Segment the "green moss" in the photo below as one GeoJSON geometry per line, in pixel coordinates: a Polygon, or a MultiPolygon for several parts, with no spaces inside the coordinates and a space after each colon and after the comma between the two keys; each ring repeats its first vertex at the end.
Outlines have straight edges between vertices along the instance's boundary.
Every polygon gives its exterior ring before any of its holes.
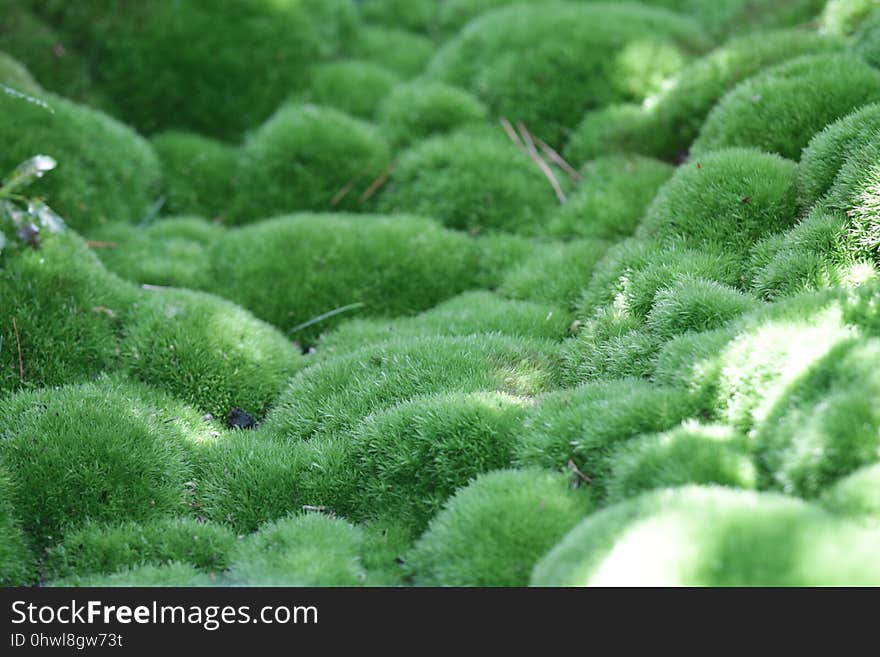
{"type": "Polygon", "coordinates": [[[361,15],[369,22],[390,27],[425,33],[432,31],[441,5],[435,0],[365,0],[359,3],[361,15]]]}
{"type": "Polygon", "coordinates": [[[324,498],[332,508],[356,520],[392,519],[416,535],[421,533],[449,496],[479,474],[510,466],[513,445],[525,410],[523,400],[503,393],[453,393],[416,398],[371,414],[345,439],[348,443],[343,476],[329,480],[324,498]]]}
{"type": "Polygon", "coordinates": [[[876,1],[872,0],[829,0],[826,4],[821,16],[821,30],[827,33],[840,36],[849,36],[854,33],[862,22],[877,9],[876,1]]]}
{"type": "Polygon", "coordinates": [[[38,154],[48,154],[58,161],[58,168],[35,183],[28,191],[30,195],[44,197],[52,208],[61,215],[70,226],[80,230],[88,230],[110,221],[137,221],[147,212],[157,196],[160,178],[160,167],[158,159],[148,143],[129,128],[94,110],[51,95],[40,96],[49,108],[9,94],[0,94],[0,114],[5,118],[0,124],[0,139],[4,144],[0,164],[4,176],[22,162],[38,154]]]}
{"type": "Polygon", "coordinates": [[[873,104],[859,109],[828,125],[812,139],[802,153],[798,179],[801,212],[806,213],[826,195],[833,185],[836,177],[845,162],[853,152],[875,140],[880,129],[880,105],[873,104]]]}
{"type": "Polygon", "coordinates": [[[6,587],[31,585],[36,577],[36,567],[34,555],[30,550],[26,536],[21,527],[16,515],[15,505],[13,501],[14,490],[12,481],[5,468],[0,468],[0,586],[6,587]]]}
{"type": "Polygon", "coordinates": [[[129,306],[136,299],[137,289],[106,271],[80,238],[69,232],[63,235],[48,234],[42,235],[42,246],[38,251],[29,248],[5,249],[0,260],[0,298],[4,302],[0,313],[0,391],[46,386],[91,380],[100,373],[116,366],[118,341],[129,306]]]}
{"type": "Polygon", "coordinates": [[[107,248],[99,248],[94,251],[108,269],[123,278],[137,283],[150,285],[195,288],[205,288],[211,285],[212,279],[209,252],[214,242],[223,238],[224,232],[220,226],[197,217],[176,217],[159,220],[143,228],[119,224],[111,224],[96,233],[95,237],[108,243],[107,248]]]}
{"type": "Polygon", "coordinates": [[[705,416],[711,417],[715,411],[722,365],[719,356],[725,347],[734,340],[736,333],[729,326],[721,329],[697,333],[687,333],[675,337],[663,345],[657,353],[653,363],[652,377],[656,384],[666,386],[675,387],[688,392],[695,401],[696,408],[705,416]]]}
{"type": "Polygon", "coordinates": [[[161,290],[146,294],[132,314],[127,326],[127,335],[122,347],[123,365],[131,376],[170,393],[201,410],[224,419],[233,408],[240,408],[258,417],[265,413],[290,376],[303,367],[304,361],[299,350],[284,335],[230,302],[203,293],[186,290],[161,290]]]}
{"type": "Polygon", "coordinates": [[[503,8],[477,19],[443,47],[431,61],[427,71],[433,78],[459,85],[473,92],[485,102],[494,114],[525,123],[529,130],[552,145],[559,147],[585,110],[628,99],[640,99],[659,88],[662,80],[682,67],[692,53],[704,47],[703,37],[696,23],[671,12],[635,5],[598,5],[561,3],[547,3],[540,6],[524,5],[503,8]]]}
{"type": "Polygon", "coordinates": [[[757,307],[758,303],[756,299],[742,292],[714,281],[693,277],[683,277],[676,280],[669,286],[658,291],[647,319],[648,326],[655,334],[664,339],[669,339],[681,333],[706,331],[722,327],[738,317],[757,307]]]}
{"type": "Polygon", "coordinates": [[[632,105],[614,106],[588,112],[570,139],[566,153],[576,161],[610,153],[637,152],[667,160],[674,160],[686,155],[711,110],[724,95],[739,83],[755,75],[765,68],[802,55],[841,51],[844,44],[839,40],[804,31],[786,30],[776,32],[752,34],[731,40],[684,68],[642,107],[632,105]]]}
{"type": "Polygon", "coordinates": [[[48,586],[59,587],[163,587],[205,587],[214,585],[215,581],[211,576],[199,571],[193,565],[176,562],[172,562],[162,565],[148,564],[123,568],[111,574],[97,574],[58,580],[49,583],[48,586]]]}
{"type": "Polygon", "coordinates": [[[830,350],[785,391],[764,422],[757,427],[756,448],[761,474],[765,484],[788,493],[806,497],[815,497],[825,488],[862,466],[875,462],[880,451],[880,419],[874,402],[880,385],[873,364],[880,353],[880,341],[871,339],[863,341],[845,341],[830,350]]]}
{"type": "Polygon", "coordinates": [[[539,470],[501,470],[480,477],[452,497],[406,557],[406,565],[418,586],[525,586],[534,563],[581,518],[590,511],[589,498],[581,491],[572,489],[565,476],[539,470]]]}
{"type": "Polygon", "coordinates": [[[164,169],[164,187],[167,198],[162,210],[167,214],[194,215],[223,219],[228,212],[233,199],[232,184],[236,171],[238,154],[236,150],[220,142],[193,133],[179,132],[165,132],[153,138],[152,143],[164,169]]]}
{"type": "Polygon", "coordinates": [[[231,584],[249,586],[355,586],[364,584],[367,576],[359,557],[361,546],[364,540],[362,530],[341,519],[313,513],[302,516],[283,519],[262,528],[256,533],[243,540],[238,546],[226,579],[231,584]]]}
{"type": "Polygon", "coordinates": [[[32,76],[25,66],[17,60],[3,52],[0,52],[0,83],[25,93],[30,94],[41,94],[45,92],[32,76]]]}
{"type": "Polygon", "coordinates": [[[352,56],[371,61],[406,78],[414,77],[422,71],[434,52],[434,44],[426,37],[403,30],[372,26],[367,25],[360,29],[349,45],[352,56]]]}
{"type": "Polygon", "coordinates": [[[508,271],[501,283],[500,290],[504,296],[568,308],[574,308],[582,290],[590,279],[593,267],[607,251],[607,243],[599,240],[585,239],[567,243],[552,243],[536,250],[536,253],[508,271]]]}
{"type": "Polygon", "coordinates": [[[318,65],[311,71],[311,79],[307,88],[295,96],[300,100],[338,109],[350,115],[366,119],[373,118],[380,104],[399,80],[397,75],[373,62],[357,60],[342,60],[318,65]]]}
{"type": "Polygon", "coordinates": [[[824,492],[822,496],[822,502],[825,507],[836,514],[851,517],[873,523],[880,523],[880,464],[874,464],[865,466],[844,477],[824,492]]]}
{"type": "Polygon", "coordinates": [[[295,376],[266,419],[264,429],[278,441],[294,441],[330,435],[351,427],[371,413],[421,395],[439,393],[501,392],[520,397],[527,398],[553,388],[558,383],[553,343],[491,335],[455,338],[441,337],[401,339],[368,346],[347,355],[316,364],[295,376]]]}
{"type": "Polygon", "coordinates": [[[726,95],[709,115],[693,147],[693,153],[699,158],[711,151],[733,146],[758,148],[797,160],[813,136],[828,124],[862,106],[880,99],[880,73],[856,57],[849,55],[807,55],[771,68],[740,84],[726,95]]]}
{"type": "Polygon", "coordinates": [[[822,208],[847,214],[849,220],[848,234],[859,248],[869,253],[875,251],[880,244],[880,167],[877,162],[880,155],[880,133],[876,133],[864,145],[854,149],[846,159],[835,180],[834,184],[821,204],[822,208]]]}
{"type": "Polygon", "coordinates": [[[103,573],[108,574],[124,569],[150,564],[158,566],[176,562],[193,566],[204,572],[219,572],[225,570],[237,539],[231,531],[223,527],[186,518],[159,518],[142,522],[124,522],[107,525],[88,523],[80,529],[67,533],[62,541],[48,550],[45,561],[45,572],[49,579],[64,579],[69,582],[103,573]]]}
{"type": "Polygon", "coordinates": [[[518,465],[542,467],[559,471],[566,470],[570,461],[592,480],[587,485],[596,499],[603,497],[612,466],[612,455],[619,444],[642,434],[664,431],[673,428],[695,412],[695,404],[685,391],[656,385],[642,380],[622,379],[588,383],[573,389],[557,392],[543,397],[528,413],[524,422],[521,439],[516,447],[515,461],[518,465]]]}
{"type": "Polygon", "coordinates": [[[282,107],[259,128],[249,136],[242,149],[238,174],[237,194],[232,217],[236,223],[244,223],[296,210],[330,211],[334,209],[364,209],[366,199],[360,200],[373,180],[382,172],[389,160],[388,146],[377,130],[370,125],[333,109],[309,105],[288,105],[282,107]],[[350,182],[349,193],[342,196],[350,182]]]}
{"type": "Polygon", "coordinates": [[[478,287],[494,289],[499,286],[508,272],[524,260],[530,257],[540,249],[540,244],[538,240],[519,235],[507,233],[487,233],[478,236],[474,241],[478,249],[479,255],[479,269],[476,282],[478,287]]]}
{"type": "Polygon", "coordinates": [[[671,166],[652,159],[638,156],[617,156],[597,159],[587,163],[581,170],[584,179],[570,196],[567,203],[553,214],[544,230],[546,234],[568,237],[587,237],[609,239],[619,238],[632,234],[646,209],[660,188],[672,175],[674,170],[671,166]]]}
{"type": "Polygon", "coordinates": [[[363,346],[395,338],[442,336],[461,336],[492,333],[515,337],[561,340],[569,331],[570,321],[565,311],[558,307],[531,302],[506,299],[488,291],[473,291],[454,297],[415,317],[389,320],[367,319],[358,319],[346,322],[337,329],[322,338],[319,347],[319,354],[341,354],[363,346]]]}
{"type": "Polygon", "coordinates": [[[185,482],[191,481],[190,451],[194,443],[207,438],[208,426],[191,410],[145,388],[103,380],[95,383],[14,394],[0,400],[0,460],[14,475],[14,503],[24,528],[35,545],[46,546],[86,521],[109,522],[121,519],[144,520],[169,513],[185,513],[191,496],[185,482]]]}
{"type": "Polygon", "coordinates": [[[703,156],[698,162],[679,168],[671,180],[661,190],[649,209],[636,235],[646,240],[679,243],[695,249],[711,249],[745,257],[754,242],[762,236],[788,227],[795,219],[797,164],[777,156],[746,149],[726,149],[703,156]]]}
{"type": "Polygon", "coordinates": [[[462,89],[441,83],[424,80],[418,80],[395,87],[379,105],[377,119],[393,147],[407,146],[428,137],[449,132],[466,125],[485,121],[489,115],[486,107],[476,98],[462,89]]]}
{"type": "Polygon", "coordinates": [[[335,309],[357,303],[364,305],[297,331],[291,337],[307,343],[342,320],[360,315],[391,316],[417,313],[473,286],[478,272],[478,248],[465,236],[445,230],[430,220],[404,216],[393,217],[316,214],[277,218],[228,232],[209,252],[213,282],[210,291],[239,303],[260,318],[284,330],[288,330],[335,309]]]}
{"type": "Polygon", "coordinates": [[[651,490],[688,484],[717,485],[750,489],[756,486],[756,471],[743,440],[726,427],[719,425],[702,425],[688,421],[683,425],[665,433],[644,436],[621,444],[611,456],[611,469],[607,486],[609,503],[620,502],[651,490]]]}
{"type": "Polygon", "coordinates": [[[414,213],[432,217],[450,227],[474,231],[495,230],[533,234],[543,222],[546,215],[557,201],[553,189],[541,171],[527,155],[518,151],[499,126],[495,132],[465,130],[425,140],[402,154],[398,166],[383,189],[379,201],[379,210],[388,213],[414,213]]]}
{"type": "Polygon", "coordinates": [[[659,491],[603,510],[586,518],[536,565],[530,583],[539,586],[671,586],[821,586],[870,585],[880,582],[876,553],[878,533],[838,520],[805,502],[773,494],[736,491],[722,488],[696,486],[659,491]]]}

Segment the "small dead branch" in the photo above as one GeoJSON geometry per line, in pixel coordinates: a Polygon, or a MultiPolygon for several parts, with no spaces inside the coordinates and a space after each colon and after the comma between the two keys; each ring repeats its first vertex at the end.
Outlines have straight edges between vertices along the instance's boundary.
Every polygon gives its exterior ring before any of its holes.
{"type": "Polygon", "coordinates": [[[159,291],[171,289],[166,286],[162,286],[149,284],[142,284],[142,289],[150,291],[159,291]]]}
{"type": "Polygon", "coordinates": [[[517,122],[517,128],[522,137],[530,156],[548,180],[553,188],[560,203],[564,205],[567,201],[559,183],[549,166],[538,153],[531,135],[525,126],[522,122],[517,122]]]}
{"type": "Polygon", "coordinates": [[[87,240],[86,243],[87,246],[93,249],[116,248],[120,245],[116,242],[111,242],[101,241],[87,240]]]}
{"type": "Polygon", "coordinates": [[[572,485],[575,488],[579,487],[581,483],[592,484],[592,479],[580,470],[574,462],[573,460],[569,460],[566,467],[574,474],[575,478],[572,485]]]}
{"type": "Polygon", "coordinates": [[[583,179],[583,175],[573,167],[555,150],[538,137],[533,135],[533,138],[535,142],[549,160],[564,170],[573,182],[581,182],[583,179]]]}
{"type": "Polygon", "coordinates": [[[523,143],[519,135],[517,134],[512,125],[508,119],[501,117],[500,122],[507,135],[510,139],[524,154],[529,155],[529,153],[526,147],[523,143]]]}
{"type": "Polygon", "coordinates": [[[12,320],[17,346],[20,381],[24,382],[23,356],[22,355],[21,344],[19,332],[17,326],[16,318],[14,316],[12,320]]]}
{"type": "Polygon", "coordinates": [[[363,170],[347,182],[333,197],[330,201],[330,206],[335,207],[346,197],[357,182],[366,174],[366,170],[363,170]]]}
{"type": "Polygon", "coordinates": [[[395,160],[383,171],[359,197],[359,201],[363,203],[370,199],[387,181],[398,166],[398,161],[395,160]]]}
{"type": "Polygon", "coordinates": [[[115,317],[115,311],[109,308],[102,306],[97,306],[93,308],[93,312],[106,314],[110,317],[115,317]]]}
{"type": "Polygon", "coordinates": [[[335,517],[336,515],[335,511],[324,506],[304,505],[301,507],[303,511],[308,511],[326,514],[331,517],[335,517]]]}

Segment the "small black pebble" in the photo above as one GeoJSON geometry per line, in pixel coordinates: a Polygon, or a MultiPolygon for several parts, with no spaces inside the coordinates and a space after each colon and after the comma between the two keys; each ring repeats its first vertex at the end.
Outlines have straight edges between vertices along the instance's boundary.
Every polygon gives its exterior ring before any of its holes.
{"type": "Polygon", "coordinates": [[[226,417],[226,426],[231,429],[252,429],[257,426],[257,422],[253,416],[239,408],[233,408],[226,417]]]}

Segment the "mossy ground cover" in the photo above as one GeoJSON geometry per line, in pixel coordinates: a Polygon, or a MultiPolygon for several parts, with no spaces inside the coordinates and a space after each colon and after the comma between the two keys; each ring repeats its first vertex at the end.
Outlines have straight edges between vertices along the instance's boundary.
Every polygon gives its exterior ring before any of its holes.
{"type": "Polygon", "coordinates": [[[138,2],[0,1],[0,585],[103,586],[260,586],[877,585],[880,520],[880,378],[880,11],[868,0],[565,2],[561,0],[352,0],[138,2]]]}

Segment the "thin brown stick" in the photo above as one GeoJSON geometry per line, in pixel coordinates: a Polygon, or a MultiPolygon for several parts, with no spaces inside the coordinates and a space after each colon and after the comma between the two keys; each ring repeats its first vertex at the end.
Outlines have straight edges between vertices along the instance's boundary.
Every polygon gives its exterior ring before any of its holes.
{"type": "Polygon", "coordinates": [[[150,291],[160,291],[164,290],[169,289],[167,286],[163,286],[148,284],[142,284],[142,289],[150,291]]]}
{"type": "Polygon", "coordinates": [[[388,180],[398,165],[398,161],[395,160],[381,173],[361,195],[358,200],[361,202],[365,202],[371,198],[388,180]]]}
{"type": "Polygon", "coordinates": [[[345,184],[333,197],[330,201],[330,206],[333,207],[337,206],[349,193],[358,180],[359,180],[366,174],[366,170],[362,170],[345,184]]]}
{"type": "Polygon", "coordinates": [[[520,137],[516,132],[508,119],[501,117],[500,122],[510,140],[525,154],[529,155],[528,151],[520,137]]]}
{"type": "Polygon", "coordinates": [[[117,242],[109,242],[101,241],[87,240],[86,243],[87,246],[94,249],[109,248],[116,248],[119,246],[117,242]]]}
{"type": "Polygon", "coordinates": [[[567,464],[567,468],[575,474],[576,480],[579,480],[580,482],[591,483],[592,479],[580,470],[574,462],[574,461],[570,459],[567,464]]]}
{"type": "Polygon", "coordinates": [[[522,122],[517,122],[517,127],[526,145],[530,156],[548,180],[553,188],[559,202],[564,205],[568,201],[565,196],[558,181],[547,163],[542,159],[538,153],[531,135],[525,126],[522,122]]]}
{"type": "Polygon", "coordinates": [[[16,318],[13,316],[12,321],[17,344],[18,356],[19,371],[20,375],[20,381],[24,381],[24,374],[22,352],[21,348],[21,344],[19,332],[17,326],[16,318]]]}
{"type": "Polygon", "coordinates": [[[555,164],[564,170],[568,174],[572,181],[579,182],[583,180],[583,175],[573,167],[555,150],[538,137],[533,135],[534,141],[549,159],[555,164]]]}

